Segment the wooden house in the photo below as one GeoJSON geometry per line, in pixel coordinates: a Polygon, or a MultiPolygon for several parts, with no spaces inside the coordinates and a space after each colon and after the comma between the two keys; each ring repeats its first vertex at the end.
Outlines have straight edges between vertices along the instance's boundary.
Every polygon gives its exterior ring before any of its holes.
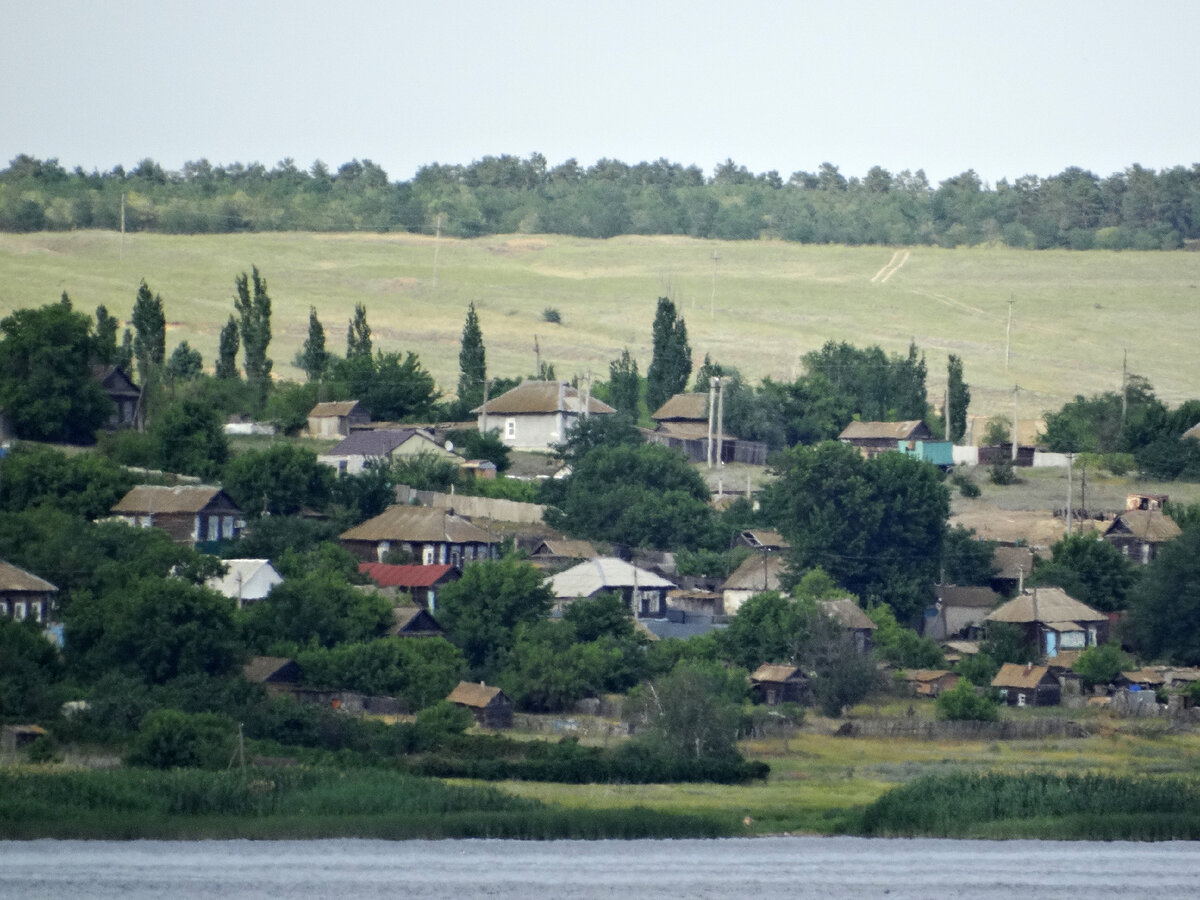
{"type": "Polygon", "coordinates": [[[387,630],[388,636],[421,638],[426,637],[440,637],[445,635],[445,630],[427,609],[419,606],[400,605],[393,608],[393,623],[387,630]]]}
{"type": "Polygon", "coordinates": [[[735,614],[742,604],[752,596],[767,591],[777,591],[781,589],[781,576],[786,564],[783,558],[778,555],[759,553],[746,558],[725,581],[721,587],[723,596],[725,613],[729,615],[735,614]]]}
{"type": "Polygon", "coordinates": [[[830,600],[819,601],[818,605],[824,614],[839,623],[849,634],[860,654],[866,654],[871,650],[873,633],[877,626],[851,597],[830,600]]]}
{"type": "Polygon", "coordinates": [[[1033,570],[1035,555],[1033,550],[1025,546],[997,546],[993,553],[992,565],[993,573],[990,584],[993,590],[1004,596],[1010,596],[1023,590],[1024,580],[1030,576],[1033,570]]]}
{"type": "Polygon", "coordinates": [[[448,510],[413,506],[393,505],[379,515],[343,533],[340,537],[341,544],[362,561],[381,562],[390,551],[406,552],[414,563],[422,565],[449,565],[459,568],[469,562],[495,558],[501,541],[487,531],[448,510]]]}
{"type": "Polygon", "coordinates": [[[667,592],[676,587],[674,583],[656,574],[614,557],[597,557],[580,563],[548,578],[546,582],[560,611],[576,598],[591,598],[603,593],[617,593],[635,618],[661,619],[667,616],[667,592]]]}
{"type": "Polygon", "coordinates": [[[922,624],[922,635],[938,642],[954,638],[974,639],[981,635],[987,614],[1000,603],[1001,597],[988,587],[945,585],[934,585],[934,605],[927,609],[922,624]]]}
{"type": "Polygon", "coordinates": [[[370,413],[357,400],[318,403],[309,412],[307,418],[307,432],[309,437],[318,438],[326,438],[347,437],[355,427],[366,426],[370,421],[370,413]]]}
{"type": "Polygon", "coordinates": [[[991,686],[1000,692],[1001,698],[1007,705],[1016,707],[1058,705],[1061,701],[1061,686],[1048,667],[1030,664],[1005,663],[991,682],[991,686]]]}
{"type": "Polygon", "coordinates": [[[526,381],[471,411],[478,416],[477,428],[482,433],[498,429],[501,441],[507,446],[517,450],[538,451],[550,449],[565,440],[569,431],[580,418],[586,415],[608,415],[616,412],[613,408],[592,397],[581,397],[578,391],[567,382],[547,381],[526,381]]]}
{"type": "Polygon", "coordinates": [[[689,392],[674,395],[651,415],[656,424],[654,431],[643,432],[647,441],[662,444],[681,451],[693,462],[706,462],[711,457],[714,462],[723,463],[739,462],[754,465],[766,465],[767,444],[743,440],[722,430],[718,433],[714,416],[711,437],[709,426],[710,418],[709,393],[689,392]]]}
{"type": "Polygon", "coordinates": [[[547,538],[539,541],[530,555],[530,562],[544,569],[553,568],[584,560],[597,558],[599,554],[589,542],[581,540],[547,538]]]}
{"type": "Polygon", "coordinates": [[[252,659],[243,666],[242,672],[245,679],[251,683],[263,685],[271,696],[291,693],[300,682],[301,672],[299,665],[293,660],[281,657],[259,656],[252,659]]]}
{"type": "Polygon", "coordinates": [[[960,676],[948,670],[928,669],[909,669],[904,672],[904,678],[910,693],[913,697],[935,698],[945,691],[953,688],[960,681],[960,676]]]}
{"type": "Polygon", "coordinates": [[[130,490],[112,509],[114,515],[132,525],[143,527],[155,527],[166,531],[176,543],[192,545],[206,542],[237,539],[245,525],[243,512],[220,487],[202,485],[174,486],[139,485],[130,490]]]}
{"type": "Polygon", "coordinates": [[[1023,632],[1027,640],[1036,647],[1039,655],[1052,660],[1064,651],[1079,651],[1105,642],[1108,636],[1109,620],[1106,615],[1072,598],[1059,588],[1043,587],[1027,591],[988,614],[984,620],[989,623],[1002,622],[1017,625],[1023,632]]]}
{"type": "Polygon", "coordinates": [[[807,696],[809,687],[808,680],[796,666],[781,664],[764,664],[750,675],[752,691],[757,701],[769,705],[777,705],[783,703],[801,703],[807,696]]]}
{"type": "Polygon", "coordinates": [[[513,702],[499,687],[485,685],[484,683],[460,682],[448,696],[446,700],[471,712],[480,726],[492,729],[502,729],[511,727],[513,714],[513,702]]]}
{"type": "Polygon", "coordinates": [[[51,583],[21,568],[6,562],[0,561],[0,617],[15,619],[19,621],[30,618],[38,622],[48,622],[52,615],[53,605],[58,589],[51,583]]]}
{"type": "Polygon", "coordinates": [[[898,422],[852,422],[838,435],[838,440],[854,447],[860,451],[864,457],[871,458],[885,452],[898,450],[899,442],[922,441],[933,440],[933,435],[921,419],[898,422]]]}
{"type": "Polygon", "coordinates": [[[111,430],[136,427],[138,423],[140,390],[120,366],[113,365],[98,365],[92,367],[92,374],[108,397],[113,401],[114,408],[105,427],[111,430]]]}
{"type": "Polygon", "coordinates": [[[386,464],[398,458],[411,457],[427,454],[459,464],[463,462],[462,458],[447,449],[426,433],[415,429],[371,429],[354,431],[333,448],[317,457],[318,461],[333,468],[339,473],[353,475],[360,474],[368,464],[386,464]]]}
{"type": "Polygon", "coordinates": [[[1144,565],[1149,564],[1157,555],[1161,545],[1180,536],[1181,528],[1158,508],[1127,509],[1116,518],[1104,532],[1103,540],[1120,550],[1123,555],[1135,562],[1144,565]]]}
{"type": "Polygon", "coordinates": [[[438,590],[444,585],[459,580],[462,571],[451,564],[406,565],[364,562],[359,564],[359,572],[366,575],[381,588],[394,588],[400,592],[407,593],[417,605],[431,611],[436,611],[438,590]]]}

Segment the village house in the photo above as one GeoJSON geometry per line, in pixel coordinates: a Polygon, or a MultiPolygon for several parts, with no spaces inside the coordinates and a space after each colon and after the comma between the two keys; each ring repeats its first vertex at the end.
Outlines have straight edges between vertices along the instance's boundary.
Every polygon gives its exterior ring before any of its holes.
{"type": "Polygon", "coordinates": [[[1029,577],[1033,570],[1035,555],[1033,550],[1026,546],[1002,546],[994,548],[992,563],[993,574],[989,584],[993,590],[1004,596],[1010,596],[1023,590],[1024,580],[1029,577]]]}
{"type": "Polygon", "coordinates": [[[436,611],[438,590],[444,585],[458,580],[461,576],[461,570],[452,564],[403,565],[374,562],[361,562],[359,566],[359,572],[366,575],[381,588],[391,588],[409,595],[415,604],[431,611],[436,611]]]}
{"type": "Polygon", "coordinates": [[[885,452],[898,450],[901,442],[929,441],[933,439],[933,435],[925,424],[920,419],[898,422],[850,422],[837,439],[854,447],[860,451],[864,457],[871,458],[885,452]]]}
{"type": "Polygon", "coordinates": [[[1035,646],[1039,655],[1052,660],[1064,651],[1079,651],[1107,641],[1109,620],[1106,615],[1072,598],[1058,587],[1042,587],[1027,591],[988,614],[986,618],[987,623],[1002,622],[1017,625],[1022,631],[1026,640],[1035,646]]]}
{"type": "Polygon", "coordinates": [[[309,437],[321,438],[348,437],[354,428],[367,425],[370,421],[370,414],[357,400],[320,402],[309,411],[307,418],[307,433],[309,437]]]}
{"type": "Polygon", "coordinates": [[[607,415],[615,413],[615,409],[589,396],[585,405],[577,390],[566,382],[544,381],[526,381],[471,411],[478,416],[477,427],[481,434],[498,429],[500,440],[511,449],[530,451],[547,450],[564,441],[568,433],[580,417],[588,415],[607,415]]]}
{"type": "Polygon", "coordinates": [[[448,450],[424,432],[413,429],[369,429],[355,431],[330,450],[317,456],[318,461],[333,468],[338,472],[353,475],[360,474],[368,464],[387,464],[395,459],[426,454],[460,464],[464,462],[461,457],[448,450]]]}
{"type": "Polygon", "coordinates": [[[51,618],[54,600],[58,590],[53,584],[25,570],[7,562],[0,561],[0,617],[9,618],[20,621],[28,618],[38,622],[47,622],[51,618]]]}
{"type": "Polygon", "coordinates": [[[752,596],[767,591],[777,591],[781,589],[780,577],[786,564],[783,558],[777,555],[759,553],[746,558],[725,581],[721,587],[724,603],[724,610],[727,615],[735,615],[741,605],[752,596]]]}
{"type": "Polygon", "coordinates": [[[513,715],[513,702],[499,687],[485,685],[484,683],[460,682],[446,698],[447,701],[471,712],[479,726],[491,729],[503,729],[511,727],[513,715]]]}
{"type": "Polygon", "coordinates": [[[552,569],[580,561],[595,558],[599,555],[593,546],[587,541],[579,540],[546,538],[539,541],[529,557],[531,563],[542,569],[552,569]]]}
{"type": "Polygon", "coordinates": [[[301,680],[301,671],[299,665],[294,660],[282,657],[260,656],[253,658],[243,666],[242,672],[245,679],[253,684],[262,684],[270,696],[277,696],[291,693],[301,680]]]}
{"type": "Polygon", "coordinates": [[[114,410],[105,426],[111,430],[136,427],[137,423],[141,392],[120,366],[112,365],[98,365],[92,367],[92,375],[100,384],[106,395],[113,401],[114,410]]]}
{"type": "Polygon", "coordinates": [[[945,585],[934,585],[934,605],[926,610],[921,631],[922,635],[939,642],[955,638],[975,639],[981,635],[987,614],[1000,603],[1001,597],[988,587],[945,585]]]}
{"type": "Polygon", "coordinates": [[[429,611],[423,607],[412,605],[400,605],[393,608],[393,622],[386,632],[388,636],[417,638],[434,637],[441,637],[445,636],[445,630],[429,611]]]}
{"type": "Polygon", "coordinates": [[[377,516],[343,533],[340,537],[341,544],[359,559],[368,562],[382,562],[392,552],[405,556],[414,563],[426,566],[447,564],[459,568],[468,562],[496,558],[501,541],[485,530],[448,510],[414,506],[393,505],[377,516]]]}
{"type": "Polygon", "coordinates": [[[642,431],[648,442],[663,444],[683,452],[692,462],[705,462],[711,458],[714,463],[740,462],[755,465],[766,465],[767,446],[762,443],[742,440],[717,427],[717,415],[711,417],[712,429],[710,435],[710,395],[700,392],[675,394],[651,415],[657,426],[653,431],[642,431]]]}
{"type": "Polygon", "coordinates": [[[1147,565],[1156,557],[1162,544],[1180,536],[1182,532],[1178,525],[1158,508],[1130,509],[1121,514],[1108,526],[1103,535],[1103,540],[1115,547],[1126,557],[1139,564],[1147,565]]]}
{"type": "Polygon", "coordinates": [[[1061,685],[1047,666],[1015,663],[1005,663],[991,682],[991,686],[999,692],[1002,700],[1009,706],[1017,707],[1058,705],[1061,701],[1061,685]]]}
{"type": "Polygon", "coordinates": [[[819,601],[818,606],[825,615],[839,623],[849,634],[858,652],[864,655],[868,653],[872,646],[872,634],[877,627],[853,598],[844,598],[819,601]]]}
{"type": "Polygon", "coordinates": [[[224,575],[212,577],[206,581],[206,586],[237,602],[238,609],[266,598],[272,588],[284,580],[268,559],[227,559],[222,561],[228,568],[224,575]]]}
{"type": "Polygon", "coordinates": [[[800,703],[807,697],[809,687],[808,680],[796,666],[781,664],[764,664],[750,675],[752,693],[757,701],[769,705],[777,705],[783,703],[800,703]]]}
{"type": "Polygon", "coordinates": [[[130,490],[112,509],[114,516],[134,526],[159,528],[167,532],[176,543],[192,545],[207,542],[237,539],[245,525],[243,512],[220,487],[201,485],[175,486],[140,485],[130,490]]]}
{"type": "Polygon", "coordinates": [[[546,583],[556,601],[556,610],[560,611],[573,600],[580,598],[591,598],[603,593],[614,593],[619,595],[635,618],[665,619],[667,609],[666,602],[667,592],[676,587],[674,583],[656,574],[614,557],[598,557],[582,562],[547,579],[546,583]]]}
{"type": "Polygon", "coordinates": [[[790,545],[787,541],[778,531],[762,529],[741,531],[737,539],[737,545],[745,546],[757,552],[779,552],[790,549],[790,545]]]}
{"type": "Polygon", "coordinates": [[[942,693],[955,687],[961,676],[947,670],[933,669],[909,669],[902,673],[910,696],[934,699],[942,693]]]}

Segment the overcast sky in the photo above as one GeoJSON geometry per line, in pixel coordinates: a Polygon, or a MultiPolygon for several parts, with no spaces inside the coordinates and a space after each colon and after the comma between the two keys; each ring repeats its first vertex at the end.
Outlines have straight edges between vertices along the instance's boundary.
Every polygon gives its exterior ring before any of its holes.
{"type": "Polygon", "coordinates": [[[20,152],[101,171],[150,157],[172,170],[189,160],[275,163],[288,156],[305,168],[318,158],[332,165],[369,157],[399,181],[429,162],[465,163],[486,155],[543,153],[552,166],[573,156],[585,166],[604,156],[632,163],[661,157],[710,170],[728,157],[756,172],[814,170],[826,160],[855,176],[878,164],[894,172],[924,168],[933,183],[973,167],[989,183],[1026,174],[1049,175],[1075,164],[1106,176],[1136,163],[1155,168],[1200,162],[1200,119],[1192,97],[1200,7],[1194,2],[782,2],[571,2],[225,2],[0,0],[0,166],[20,152]]]}

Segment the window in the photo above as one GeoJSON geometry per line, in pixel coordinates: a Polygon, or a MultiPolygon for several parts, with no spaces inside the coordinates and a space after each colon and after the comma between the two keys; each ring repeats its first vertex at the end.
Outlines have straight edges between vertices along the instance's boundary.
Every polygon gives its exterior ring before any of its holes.
{"type": "Polygon", "coordinates": [[[14,604],[13,618],[19,621],[26,619],[26,603],[22,601],[16,601],[14,604]]]}
{"type": "Polygon", "coordinates": [[[434,555],[435,551],[433,545],[425,545],[422,550],[422,564],[427,565],[432,565],[434,562],[434,555]]]}
{"type": "Polygon", "coordinates": [[[506,419],[505,428],[505,434],[508,439],[516,439],[516,420],[512,418],[506,419]]]}
{"type": "Polygon", "coordinates": [[[235,538],[235,526],[234,517],[230,516],[226,516],[223,520],[223,537],[230,539],[235,538]]]}
{"type": "Polygon", "coordinates": [[[1017,696],[1017,706],[1022,707],[1026,706],[1026,693],[1019,693],[1017,696]]]}

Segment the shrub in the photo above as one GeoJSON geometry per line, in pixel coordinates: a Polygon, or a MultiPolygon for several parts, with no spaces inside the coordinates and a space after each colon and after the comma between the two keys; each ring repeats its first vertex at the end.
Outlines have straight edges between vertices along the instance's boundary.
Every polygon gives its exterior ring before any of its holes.
{"type": "Polygon", "coordinates": [[[978,498],[981,494],[981,489],[972,481],[960,474],[957,473],[951,476],[951,483],[955,485],[959,490],[962,497],[971,499],[978,498]]]}
{"type": "Polygon", "coordinates": [[[967,678],[960,678],[958,684],[953,688],[939,695],[936,702],[938,718],[946,720],[955,721],[967,720],[982,721],[996,721],[998,717],[998,702],[993,692],[986,690],[981,694],[967,678]]]}
{"type": "Polygon", "coordinates": [[[1018,483],[1018,479],[1015,474],[1014,468],[1010,460],[1003,460],[992,465],[989,469],[989,478],[992,483],[999,486],[1003,486],[1012,485],[1018,483]]]}
{"type": "Polygon", "coordinates": [[[556,324],[561,324],[561,317],[560,313],[556,308],[550,307],[546,307],[543,312],[543,320],[546,322],[556,324]]]}
{"type": "Polygon", "coordinates": [[[172,709],[161,709],[149,713],[143,721],[126,762],[131,765],[162,769],[187,767],[215,769],[228,766],[234,748],[234,723],[226,717],[210,713],[188,714],[172,709]]]}

